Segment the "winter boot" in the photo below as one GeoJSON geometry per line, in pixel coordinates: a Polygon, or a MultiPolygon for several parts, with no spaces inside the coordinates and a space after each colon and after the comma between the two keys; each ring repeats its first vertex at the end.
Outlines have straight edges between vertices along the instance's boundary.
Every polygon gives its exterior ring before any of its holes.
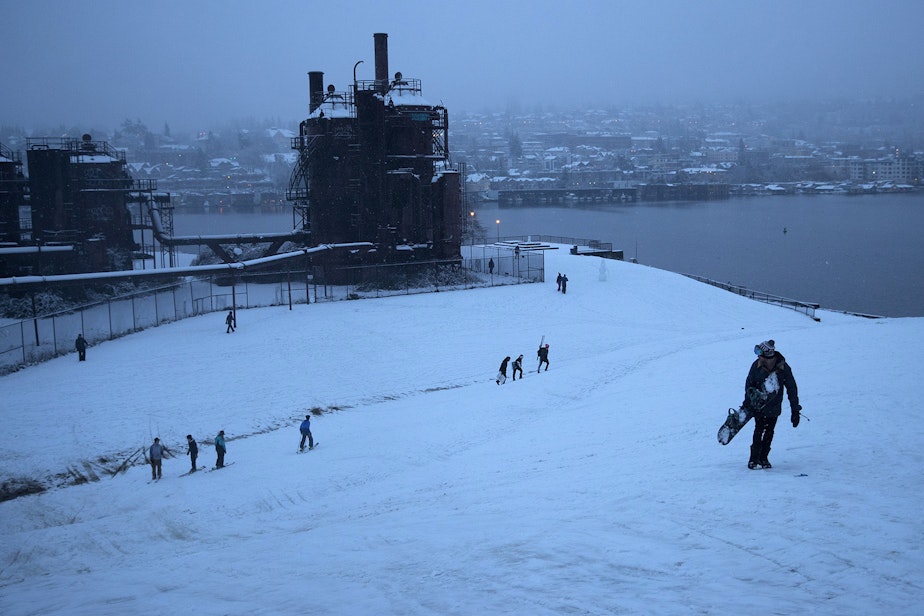
{"type": "Polygon", "coordinates": [[[759,459],[759,445],[752,445],[750,449],[750,458],[748,464],[748,468],[753,470],[760,466],[759,459]]]}
{"type": "Polygon", "coordinates": [[[762,453],[759,459],[759,463],[762,468],[768,469],[772,468],[772,466],[768,459],[769,452],[771,447],[767,447],[762,450],[762,453]]]}

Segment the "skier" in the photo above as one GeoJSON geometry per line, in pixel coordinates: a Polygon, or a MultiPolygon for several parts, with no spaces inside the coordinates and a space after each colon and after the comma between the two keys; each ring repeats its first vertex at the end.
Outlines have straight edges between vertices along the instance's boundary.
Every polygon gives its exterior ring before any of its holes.
{"type": "Polygon", "coordinates": [[[162,461],[166,448],[160,443],[159,438],[155,438],[153,443],[149,449],[149,457],[152,468],[152,480],[160,479],[162,474],[162,461]]]}
{"type": "Polygon", "coordinates": [[[568,279],[566,275],[562,275],[561,280],[561,292],[566,295],[566,291],[567,283],[568,279]]]}
{"type": "Polygon", "coordinates": [[[75,349],[78,351],[79,361],[85,361],[86,357],[86,349],[88,345],[86,340],[82,334],[79,334],[75,342],[75,349]]]}
{"type": "Polygon", "coordinates": [[[227,325],[226,333],[231,333],[235,331],[236,321],[233,310],[229,310],[229,312],[225,320],[227,325]]]}
{"type": "Polygon", "coordinates": [[[304,421],[300,425],[301,440],[300,443],[300,451],[304,451],[306,438],[308,439],[309,445],[309,450],[313,449],[314,445],[313,437],[310,428],[310,415],[306,415],[304,421]]]}
{"type": "Polygon", "coordinates": [[[510,356],[506,356],[503,360],[500,366],[499,371],[497,375],[496,381],[498,385],[505,383],[507,378],[507,367],[510,360],[510,356]]]}
{"type": "Polygon", "coordinates": [[[197,469],[196,463],[198,454],[198,447],[196,442],[191,435],[186,435],[187,443],[187,455],[189,455],[191,459],[191,472],[195,472],[197,469]]]}
{"type": "Polygon", "coordinates": [[[562,276],[560,272],[559,272],[556,279],[557,285],[557,291],[561,293],[562,287],[562,276]]]}
{"type": "Polygon", "coordinates": [[[547,371],[549,366],[548,354],[549,352],[549,344],[546,344],[538,349],[537,355],[539,359],[539,368],[537,371],[537,373],[541,371],[543,362],[546,366],[545,370],[547,371]]]}
{"type": "Polygon", "coordinates": [[[514,359],[513,368],[513,372],[512,374],[514,382],[517,378],[517,373],[519,370],[520,377],[522,381],[523,375],[522,364],[523,356],[521,353],[515,361],[514,359]]]}
{"type": "Polygon", "coordinates": [[[217,455],[216,468],[222,468],[224,465],[224,458],[226,451],[226,445],[224,435],[224,431],[220,430],[214,441],[216,451],[217,455]]]}
{"type": "Polygon", "coordinates": [[[768,459],[777,420],[782,411],[783,391],[785,386],[791,409],[791,422],[794,428],[799,424],[801,407],[799,403],[797,385],[790,368],[783,355],[775,351],[775,340],[768,340],[755,345],[754,352],[758,357],[751,366],[745,384],[745,399],[742,405],[750,408],[754,416],[755,426],[748,465],[748,469],[765,468],[773,468],[768,459]]]}

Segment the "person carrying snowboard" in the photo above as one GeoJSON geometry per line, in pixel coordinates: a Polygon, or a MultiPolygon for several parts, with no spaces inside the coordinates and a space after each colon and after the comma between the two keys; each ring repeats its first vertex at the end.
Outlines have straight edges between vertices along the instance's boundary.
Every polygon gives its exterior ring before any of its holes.
{"type": "Polygon", "coordinates": [[[517,372],[519,372],[522,381],[523,375],[522,364],[523,356],[521,353],[515,361],[514,359],[513,368],[513,374],[512,372],[513,381],[516,381],[517,377],[517,372]]]}
{"type": "Polygon", "coordinates": [[[507,378],[507,367],[509,362],[511,358],[507,355],[502,361],[497,376],[496,381],[498,385],[505,383],[507,378]]]}
{"type": "Polygon", "coordinates": [[[754,352],[758,357],[752,364],[745,382],[745,399],[742,405],[750,409],[754,418],[755,426],[748,465],[748,469],[765,468],[773,468],[768,459],[776,423],[782,411],[783,393],[785,387],[791,409],[791,422],[794,428],[799,425],[801,407],[799,402],[797,385],[790,367],[781,353],[775,351],[775,340],[768,340],[755,345],[754,352]]]}
{"type": "Polygon", "coordinates": [[[226,451],[226,445],[224,435],[224,431],[220,430],[214,441],[217,457],[216,468],[222,468],[224,465],[224,458],[226,451]]]}
{"type": "Polygon", "coordinates": [[[545,344],[544,346],[540,346],[538,350],[537,355],[539,359],[539,365],[537,373],[541,371],[544,362],[546,366],[545,370],[547,371],[549,366],[548,354],[549,352],[549,344],[545,344]]]}
{"type": "Polygon", "coordinates": [[[300,427],[301,439],[299,447],[300,451],[304,451],[306,438],[308,439],[309,445],[309,450],[314,449],[314,443],[312,434],[310,428],[310,415],[306,415],[305,420],[301,422],[300,427]]]}
{"type": "Polygon", "coordinates": [[[187,443],[187,455],[189,455],[191,459],[191,472],[195,472],[197,469],[196,463],[198,454],[198,447],[196,442],[192,435],[186,435],[187,443]]]}

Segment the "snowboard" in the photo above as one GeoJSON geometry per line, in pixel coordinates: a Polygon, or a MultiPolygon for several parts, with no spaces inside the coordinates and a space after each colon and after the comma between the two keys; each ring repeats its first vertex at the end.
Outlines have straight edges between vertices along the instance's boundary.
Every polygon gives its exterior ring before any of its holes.
{"type": "Polygon", "coordinates": [[[318,447],[319,443],[320,442],[315,442],[313,446],[314,447],[303,449],[296,450],[298,454],[306,453],[313,450],[313,449],[318,447]]]}
{"type": "Polygon", "coordinates": [[[727,417],[717,433],[717,439],[720,444],[727,445],[741,429],[745,426],[752,416],[752,411],[744,406],[737,409],[729,408],[727,417]]]}

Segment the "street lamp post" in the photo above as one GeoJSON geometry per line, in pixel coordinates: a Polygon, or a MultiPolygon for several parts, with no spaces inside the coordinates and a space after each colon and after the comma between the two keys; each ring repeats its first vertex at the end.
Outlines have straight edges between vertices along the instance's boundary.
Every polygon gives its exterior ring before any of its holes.
{"type": "Polygon", "coordinates": [[[497,237],[498,244],[500,241],[500,236],[499,232],[500,226],[500,219],[496,219],[497,237]]]}

